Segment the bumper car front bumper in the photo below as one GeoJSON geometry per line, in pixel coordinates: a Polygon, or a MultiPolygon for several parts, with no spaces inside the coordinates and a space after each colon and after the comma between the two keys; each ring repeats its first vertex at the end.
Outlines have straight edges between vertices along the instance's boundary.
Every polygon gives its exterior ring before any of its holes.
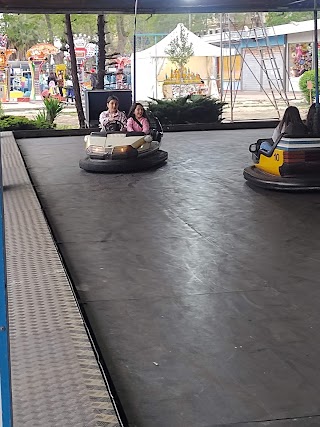
{"type": "Polygon", "coordinates": [[[88,172],[103,173],[122,173],[137,172],[158,167],[165,163],[168,158],[168,154],[166,151],[158,150],[141,154],[135,157],[123,158],[103,159],[87,157],[79,161],[79,167],[88,172]]]}
{"type": "Polygon", "coordinates": [[[320,177],[311,174],[303,176],[295,177],[284,177],[272,175],[261,170],[254,166],[249,167],[245,168],[243,173],[244,177],[249,183],[262,188],[274,190],[291,191],[315,191],[320,190],[320,177]]]}

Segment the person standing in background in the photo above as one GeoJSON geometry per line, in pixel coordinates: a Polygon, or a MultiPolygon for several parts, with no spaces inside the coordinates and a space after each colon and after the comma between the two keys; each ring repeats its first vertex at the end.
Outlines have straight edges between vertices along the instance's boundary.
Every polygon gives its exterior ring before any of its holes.
{"type": "Polygon", "coordinates": [[[55,95],[56,93],[57,82],[57,78],[55,73],[51,71],[48,78],[48,82],[49,92],[51,95],[55,95]]]}
{"type": "Polygon", "coordinates": [[[44,91],[46,82],[44,73],[42,71],[39,76],[39,81],[40,91],[41,95],[43,91],[44,91]]]}
{"type": "Polygon", "coordinates": [[[97,86],[97,74],[95,69],[93,69],[95,68],[91,69],[90,74],[90,81],[92,89],[93,90],[95,90],[97,86]]]}
{"type": "Polygon", "coordinates": [[[74,92],[73,85],[71,77],[68,76],[66,79],[66,83],[65,84],[67,92],[66,98],[68,103],[70,98],[72,103],[74,100],[74,92]]]}
{"type": "Polygon", "coordinates": [[[58,75],[58,79],[57,81],[59,93],[62,98],[63,96],[64,79],[63,73],[61,70],[58,75]]]}

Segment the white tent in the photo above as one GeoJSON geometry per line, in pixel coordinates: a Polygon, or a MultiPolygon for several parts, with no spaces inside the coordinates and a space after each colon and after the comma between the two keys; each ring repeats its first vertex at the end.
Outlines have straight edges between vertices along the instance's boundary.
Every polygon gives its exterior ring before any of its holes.
{"type": "MultiPolygon", "coordinates": [[[[136,71],[137,75],[136,82],[136,100],[146,100],[150,97],[159,98],[163,98],[163,81],[172,68],[176,68],[170,61],[165,51],[169,46],[170,42],[177,36],[180,40],[181,28],[183,28],[188,38],[188,43],[192,43],[194,54],[187,66],[200,75],[202,79],[209,89],[209,94],[217,96],[216,74],[217,62],[217,58],[221,56],[221,49],[206,42],[191,32],[182,24],[178,24],[176,28],[168,35],[156,44],[149,48],[136,54],[136,71]]],[[[229,55],[229,49],[223,49],[223,55],[229,55]]]]}

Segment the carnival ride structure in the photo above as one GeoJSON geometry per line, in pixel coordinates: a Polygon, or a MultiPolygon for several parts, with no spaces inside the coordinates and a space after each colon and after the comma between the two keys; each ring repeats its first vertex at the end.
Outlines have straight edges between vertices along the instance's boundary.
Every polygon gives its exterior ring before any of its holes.
{"type": "Polygon", "coordinates": [[[0,98],[1,102],[5,102],[9,101],[10,97],[10,69],[8,66],[9,57],[16,52],[16,49],[7,49],[8,41],[7,35],[0,34],[0,98]]]}
{"type": "Polygon", "coordinates": [[[53,45],[49,43],[40,43],[33,46],[28,50],[26,55],[30,66],[32,83],[30,98],[32,100],[41,99],[42,97],[40,87],[40,74],[42,70],[43,65],[49,60],[50,55],[54,55],[58,53],[59,49],[53,45]]]}

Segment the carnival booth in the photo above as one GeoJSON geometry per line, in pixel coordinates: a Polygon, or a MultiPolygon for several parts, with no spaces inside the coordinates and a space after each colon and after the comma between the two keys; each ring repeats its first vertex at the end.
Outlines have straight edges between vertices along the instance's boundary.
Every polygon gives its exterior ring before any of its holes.
{"type": "MultiPolygon", "coordinates": [[[[158,98],[173,98],[190,94],[196,94],[218,96],[218,91],[216,82],[217,74],[217,65],[218,59],[221,55],[221,49],[206,42],[191,32],[182,24],[178,24],[174,30],[155,45],[147,49],[136,54],[136,100],[146,100],[151,97],[158,98]],[[171,41],[177,37],[180,39],[181,28],[187,36],[188,44],[192,43],[193,55],[184,69],[181,76],[180,71],[169,59],[166,53],[171,41]]],[[[229,55],[229,49],[223,49],[223,54],[229,55]]]]}

